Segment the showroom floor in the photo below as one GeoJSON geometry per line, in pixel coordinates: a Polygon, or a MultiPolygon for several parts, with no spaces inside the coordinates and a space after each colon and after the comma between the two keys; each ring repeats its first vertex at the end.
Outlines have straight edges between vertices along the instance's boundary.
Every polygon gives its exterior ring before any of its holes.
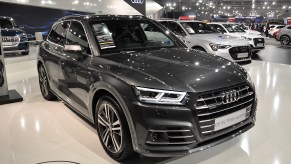
{"type": "MultiPolygon", "coordinates": [[[[6,58],[7,67],[8,81],[10,89],[16,89],[24,98],[24,102],[0,106],[0,164],[29,164],[44,163],[50,161],[56,161],[50,163],[80,163],[85,164],[108,163],[115,163],[103,150],[100,144],[95,130],[60,101],[49,102],[44,100],[41,95],[38,85],[38,79],[35,60],[16,63],[12,57],[6,58]]],[[[175,158],[148,158],[136,156],[128,162],[133,164],[138,163],[142,164],[151,163],[201,163],[205,164],[209,163],[238,164],[253,163],[276,164],[289,163],[291,151],[290,141],[291,135],[290,103],[291,97],[291,66],[287,65],[263,61],[254,61],[250,64],[244,66],[250,74],[256,86],[257,95],[259,101],[258,106],[256,126],[242,135],[224,143],[209,149],[183,157],[175,158]]],[[[273,54],[259,53],[259,57],[273,54]]],[[[290,48],[286,53],[291,56],[290,48]]],[[[20,60],[24,56],[17,58],[20,60]]]]}

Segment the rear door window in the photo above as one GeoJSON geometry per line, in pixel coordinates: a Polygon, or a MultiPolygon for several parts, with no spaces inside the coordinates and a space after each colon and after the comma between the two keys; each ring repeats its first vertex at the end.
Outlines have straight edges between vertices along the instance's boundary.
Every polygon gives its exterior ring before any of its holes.
{"type": "Polygon", "coordinates": [[[49,41],[62,46],[65,44],[65,38],[66,32],[70,25],[70,22],[68,21],[64,22],[61,22],[57,24],[54,25],[51,30],[50,34],[48,35],[48,39],[49,41]]]}

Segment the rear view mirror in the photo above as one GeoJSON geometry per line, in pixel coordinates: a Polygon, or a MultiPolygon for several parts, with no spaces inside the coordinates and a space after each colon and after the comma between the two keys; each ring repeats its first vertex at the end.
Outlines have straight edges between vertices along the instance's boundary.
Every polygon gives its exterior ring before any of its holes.
{"type": "Polygon", "coordinates": [[[76,44],[72,45],[65,45],[64,47],[64,51],[67,52],[73,52],[71,51],[76,52],[82,52],[82,47],[80,45],[76,44]]]}

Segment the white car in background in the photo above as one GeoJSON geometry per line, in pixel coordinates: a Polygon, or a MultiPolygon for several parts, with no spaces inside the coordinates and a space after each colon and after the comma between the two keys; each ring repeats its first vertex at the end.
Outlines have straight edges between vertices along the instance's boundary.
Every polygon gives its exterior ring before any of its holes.
{"type": "Polygon", "coordinates": [[[270,30],[268,31],[270,36],[274,37],[274,33],[285,27],[287,25],[272,25],[271,27],[270,25],[270,30]]]}
{"type": "Polygon", "coordinates": [[[221,22],[223,23],[208,23],[209,26],[214,30],[216,30],[222,33],[227,35],[245,39],[246,40],[248,41],[251,46],[252,50],[252,52],[256,53],[265,48],[265,38],[262,36],[254,34],[248,33],[239,26],[241,25],[234,23],[227,23],[221,22]]]}
{"type": "Polygon", "coordinates": [[[239,25],[245,32],[249,34],[262,35],[261,32],[254,30],[251,29],[247,26],[243,24],[239,24],[239,25]]]}
{"type": "Polygon", "coordinates": [[[223,57],[232,61],[239,62],[247,61],[251,61],[251,52],[249,43],[243,39],[221,34],[216,31],[211,29],[207,24],[200,21],[188,20],[157,20],[175,34],[190,48],[205,52],[223,57]]]}

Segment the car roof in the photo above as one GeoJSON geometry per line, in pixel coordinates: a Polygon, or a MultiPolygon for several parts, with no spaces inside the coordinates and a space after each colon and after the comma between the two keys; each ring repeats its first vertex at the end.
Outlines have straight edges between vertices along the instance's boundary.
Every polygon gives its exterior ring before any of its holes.
{"type": "Polygon", "coordinates": [[[122,19],[126,20],[127,19],[149,19],[144,16],[140,15],[98,15],[93,14],[89,15],[72,15],[63,17],[59,19],[59,21],[72,20],[72,19],[85,20],[93,21],[96,20],[110,20],[114,19],[114,20],[118,19],[118,20],[122,19]]]}
{"type": "Polygon", "coordinates": [[[14,19],[12,17],[4,16],[0,16],[1,19],[14,19]]]}
{"type": "Polygon", "coordinates": [[[156,21],[161,21],[159,22],[164,21],[169,21],[182,22],[201,22],[203,21],[195,20],[184,20],[170,19],[159,19],[156,21]]]}
{"type": "Polygon", "coordinates": [[[230,22],[211,22],[209,23],[207,24],[238,24],[240,23],[230,22]]]}

